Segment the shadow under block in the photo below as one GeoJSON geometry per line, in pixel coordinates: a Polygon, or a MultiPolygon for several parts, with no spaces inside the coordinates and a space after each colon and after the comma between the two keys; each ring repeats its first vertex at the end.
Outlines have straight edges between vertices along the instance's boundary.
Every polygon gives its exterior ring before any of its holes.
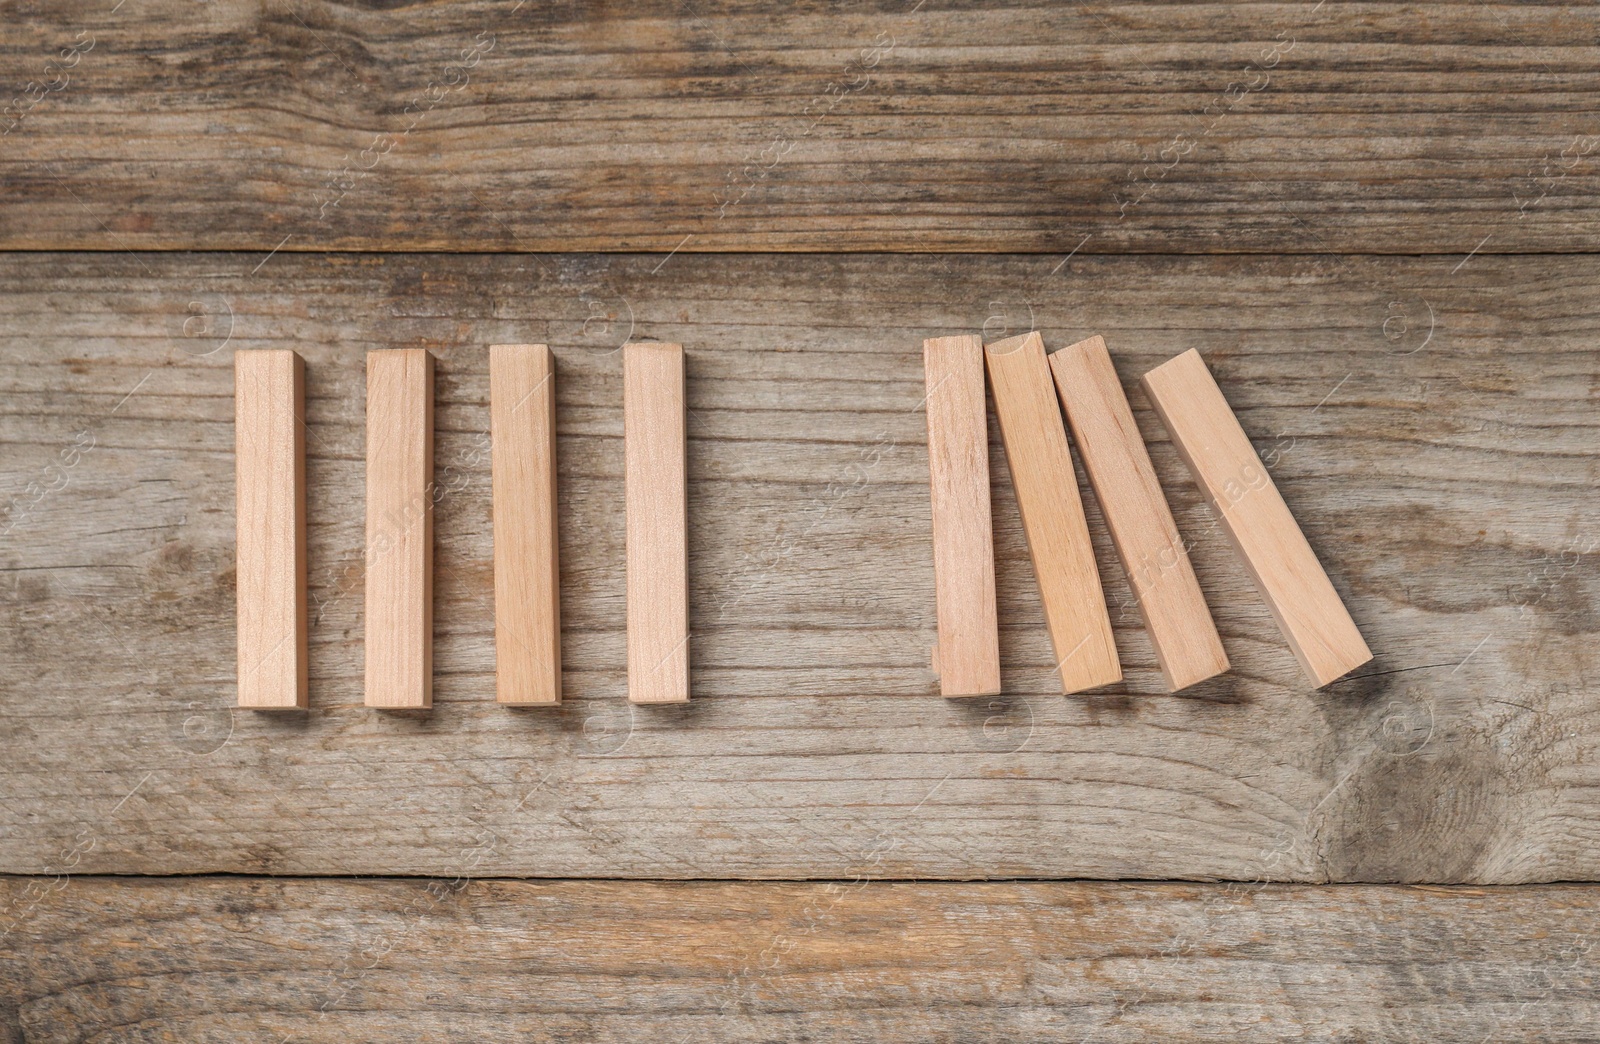
{"type": "Polygon", "coordinates": [[[235,352],[235,397],[237,637],[238,706],[262,709],[292,709],[308,707],[308,654],[303,360],[291,350],[259,350],[235,352]]]}
{"type": "Polygon", "coordinates": [[[1190,469],[1234,549],[1241,558],[1301,666],[1317,688],[1326,685],[1372,658],[1371,652],[1198,352],[1191,349],[1145,374],[1142,382],[1178,451],[1190,469]]]}
{"type": "Polygon", "coordinates": [[[628,693],[634,703],[684,702],[689,699],[689,614],[688,609],[685,360],[681,345],[647,342],[624,345],[624,441],[625,463],[628,693]]]}
{"type": "Polygon", "coordinates": [[[508,704],[553,705],[561,700],[559,569],[557,513],[554,375],[552,352],[543,344],[493,345],[490,349],[490,399],[492,451],[492,498],[497,702],[508,704]]]}
{"type": "Polygon", "coordinates": [[[365,705],[386,708],[429,708],[432,701],[432,674],[433,358],[424,349],[389,349],[367,353],[367,428],[365,705]]]}
{"type": "Polygon", "coordinates": [[[1229,662],[1103,339],[1095,336],[1050,354],[1049,361],[1074,440],[1124,568],[1168,688],[1174,692],[1227,671],[1229,662]]]}
{"type": "Polygon", "coordinates": [[[1040,335],[1034,332],[989,344],[984,351],[1007,460],[1051,638],[1064,693],[1072,693],[1119,681],[1122,674],[1056,393],[1040,335]]]}
{"type": "Polygon", "coordinates": [[[987,404],[982,341],[974,335],[925,339],[924,352],[934,567],[938,629],[937,664],[942,696],[955,697],[998,694],[1001,690],[988,448],[987,404]]]}

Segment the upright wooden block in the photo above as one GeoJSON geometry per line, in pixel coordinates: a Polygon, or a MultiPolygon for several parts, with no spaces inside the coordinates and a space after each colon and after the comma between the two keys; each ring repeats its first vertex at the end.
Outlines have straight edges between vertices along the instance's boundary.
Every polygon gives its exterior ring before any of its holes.
{"type": "Polygon", "coordinates": [[[1191,349],[1144,375],[1143,382],[1150,399],[1216,515],[1225,534],[1244,563],[1303,669],[1317,688],[1325,685],[1371,659],[1371,652],[1199,354],[1191,349]]]}
{"type": "Polygon", "coordinates": [[[559,589],[553,356],[547,345],[491,345],[490,375],[493,493],[496,674],[497,701],[508,704],[551,705],[561,702],[559,589]]]}
{"type": "Polygon", "coordinates": [[[1168,688],[1174,692],[1228,670],[1228,660],[1102,337],[1094,336],[1051,354],[1049,360],[1076,445],[1126,572],[1168,688]]]}
{"type": "Polygon", "coordinates": [[[984,352],[1005,450],[1065,694],[1119,681],[1122,675],[1059,406],[1039,333],[1035,332],[989,344],[984,352]]]}
{"type": "Polygon", "coordinates": [[[262,709],[294,709],[308,706],[307,639],[306,519],[304,489],[304,368],[302,359],[291,350],[236,351],[236,559],[238,706],[262,709]]]}
{"type": "Polygon", "coordinates": [[[366,640],[365,704],[386,708],[431,708],[432,639],[433,395],[433,359],[425,349],[369,351],[367,358],[366,640]]]}
{"type": "Polygon", "coordinates": [[[630,700],[637,703],[683,702],[689,699],[689,614],[688,610],[685,361],[680,345],[650,342],[623,346],[626,527],[628,687],[630,700]]]}
{"type": "Polygon", "coordinates": [[[938,639],[938,666],[942,696],[954,697],[996,694],[1001,690],[990,496],[987,414],[982,341],[969,335],[924,340],[924,353],[938,639]]]}

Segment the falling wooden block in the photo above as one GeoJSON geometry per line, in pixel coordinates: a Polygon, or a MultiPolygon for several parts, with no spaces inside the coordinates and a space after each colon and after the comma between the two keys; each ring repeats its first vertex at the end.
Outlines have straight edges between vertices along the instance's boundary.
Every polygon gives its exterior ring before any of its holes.
{"type": "Polygon", "coordinates": [[[366,641],[365,705],[387,708],[431,708],[432,638],[433,398],[433,359],[425,349],[371,351],[367,356],[366,641]]]}
{"type": "Polygon", "coordinates": [[[1144,375],[1143,384],[1157,412],[1216,515],[1223,530],[1246,567],[1304,671],[1319,688],[1371,659],[1371,652],[1199,354],[1191,349],[1144,375]]]}
{"type": "Polygon", "coordinates": [[[238,706],[262,709],[294,709],[308,706],[306,521],[304,487],[304,366],[301,358],[291,350],[236,351],[236,549],[238,706]]]}
{"type": "Polygon", "coordinates": [[[628,343],[623,351],[627,590],[628,697],[635,703],[683,702],[689,700],[685,363],[682,346],[663,343],[628,343]]]}
{"type": "Polygon", "coordinates": [[[987,412],[982,341],[977,335],[925,339],[924,353],[938,638],[937,660],[942,696],[953,697],[996,694],[1001,690],[989,478],[987,412]]]}
{"type": "Polygon", "coordinates": [[[547,345],[491,345],[490,357],[495,609],[496,685],[498,703],[524,705],[552,705],[561,702],[559,587],[553,357],[547,345]]]}
{"type": "Polygon", "coordinates": [[[1229,662],[1103,339],[1097,335],[1050,354],[1050,364],[1077,448],[1123,564],[1168,688],[1174,692],[1228,670],[1229,662]]]}
{"type": "Polygon", "coordinates": [[[987,345],[985,355],[1004,446],[1065,694],[1119,681],[1122,675],[1056,393],[1039,334],[1034,332],[987,345]]]}

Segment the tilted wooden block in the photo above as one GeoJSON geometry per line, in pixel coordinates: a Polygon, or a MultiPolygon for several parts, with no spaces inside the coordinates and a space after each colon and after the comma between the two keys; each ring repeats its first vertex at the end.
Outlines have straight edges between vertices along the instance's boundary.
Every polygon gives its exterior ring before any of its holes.
{"type": "Polygon", "coordinates": [[[628,698],[635,703],[683,702],[689,699],[689,613],[688,609],[685,360],[681,345],[648,342],[626,344],[623,350],[627,589],[628,698]]]}
{"type": "Polygon", "coordinates": [[[1229,662],[1102,337],[1094,336],[1050,354],[1050,364],[1076,445],[1126,572],[1168,688],[1174,692],[1228,670],[1229,662]]]}
{"type": "Polygon", "coordinates": [[[996,694],[1001,690],[989,474],[987,408],[982,341],[977,335],[925,339],[924,350],[934,564],[938,629],[937,665],[942,695],[952,697],[996,694]]]}
{"type": "Polygon", "coordinates": [[[1327,684],[1372,658],[1371,652],[1199,354],[1192,349],[1145,374],[1142,381],[1157,412],[1267,604],[1301,666],[1317,688],[1327,684]]]}
{"type": "Polygon", "coordinates": [[[1122,675],[1056,394],[1040,335],[1034,332],[987,345],[985,354],[1004,446],[1065,694],[1119,681],[1122,675]]]}
{"type": "Polygon", "coordinates": [[[236,550],[238,706],[262,709],[294,709],[308,706],[306,514],[305,509],[304,368],[302,359],[291,350],[236,351],[236,550]]]}
{"type": "Polygon", "coordinates": [[[554,361],[547,345],[491,345],[490,359],[496,671],[497,702],[524,705],[555,705],[561,700],[559,567],[557,518],[554,361]]]}
{"type": "Polygon", "coordinates": [[[385,708],[429,708],[432,701],[432,523],[434,502],[433,467],[433,359],[425,349],[377,350],[367,354],[366,638],[365,704],[385,708]]]}

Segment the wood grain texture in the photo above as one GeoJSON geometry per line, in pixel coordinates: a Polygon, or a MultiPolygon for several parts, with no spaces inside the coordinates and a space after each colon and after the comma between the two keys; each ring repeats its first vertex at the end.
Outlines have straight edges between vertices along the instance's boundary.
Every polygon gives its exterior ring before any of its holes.
{"type": "Polygon", "coordinates": [[[626,520],[628,697],[632,702],[648,704],[686,702],[690,697],[690,612],[689,608],[685,359],[681,345],[650,342],[623,346],[623,392],[626,520]]]}
{"type": "Polygon", "coordinates": [[[985,347],[986,364],[1016,500],[1040,593],[1062,690],[1067,695],[1122,680],[1122,673],[1063,422],[1042,340],[1036,331],[994,342],[985,347]]]}
{"type": "Polygon", "coordinates": [[[496,680],[497,701],[509,704],[550,705],[561,700],[559,539],[557,509],[554,359],[547,345],[493,345],[490,350],[490,394],[492,449],[496,680]]]}
{"type": "Polygon", "coordinates": [[[227,1043],[260,1039],[359,1044],[393,1041],[887,1041],[1405,1041],[1592,1042],[1600,1012],[1600,962],[1592,932],[1600,907],[1595,886],[1536,886],[1520,889],[1060,883],[697,883],[443,880],[340,881],[246,877],[161,881],[91,878],[0,881],[0,900],[30,908],[0,947],[0,1036],[33,1042],[168,1040],[227,1043]]]}
{"type": "Polygon", "coordinates": [[[291,349],[236,352],[235,377],[237,701],[240,706],[261,709],[304,709],[308,704],[308,644],[304,416],[304,363],[291,349]]]}
{"type": "Polygon", "coordinates": [[[1201,488],[1222,529],[1251,576],[1300,665],[1318,689],[1372,660],[1372,653],[1222,393],[1198,352],[1192,349],[1142,375],[1142,383],[1175,446],[1201,488]]]}
{"type": "Polygon", "coordinates": [[[1093,336],[1049,355],[1051,369],[1084,469],[1092,485],[1168,688],[1176,692],[1228,670],[1228,661],[1192,567],[1103,338],[1093,336]]]}
{"type": "Polygon", "coordinates": [[[424,709],[432,706],[433,576],[433,512],[437,494],[434,478],[434,362],[425,348],[367,352],[366,424],[365,705],[393,709],[424,709]]]}
{"type": "MultiPolygon", "coordinates": [[[[292,255],[106,255],[0,256],[0,690],[0,870],[150,873],[518,874],[627,877],[1072,877],[1513,882],[1600,878],[1600,561],[1598,557],[1600,260],[1528,257],[1082,257],[1012,257],[444,256],[292,255]],[[1111,608],[1125,681],[1101,696],[1063,700],[998,434],[990,432],[997,593],[1006,697],[943,701],[926,655],[936,636],[920,340],[1009,323],[1062,345],[1104,333],[1234,669],[1171,698],[1130,598],[1111,608]],[[235,709],[232,351],[287,346],[306,357],[311,710],[268,716],[235,709]],[[1138,374],[1191,347],[1203,352],[1378,658],[1355,677],[1312,691],[1136,384],[1138,374]],[[431,714],[375,714],[363,707],[363,353],[425,347],[438,359],[436,697],[431,714]],[[515,714],[495,703],[488,344],[547,342],[557,357],[564,689],[562,706],[515,714]],[[680,707],[634,708],[626,700],[622,342],[650,337],[693,345],[688,395],[690,547],[696,700],[680,707]],[[80,447],[63,483],[52,480],[65,448],[80,447]]],[[[1099,569],[1115,602],[1129,590],[1092,494],[1085,502],[1099,569]]]]}
{"type": "Polygon", "coordinates": [[[622,6],[522,4],[509,0],[393,5],[164,0],[119,5],[66,0],[9,5],[0,56],[9,70],[0,165],[0,246],[19,248],[318,250],[867,250],[1467,253],[1489,236],[1487,251],[1592,251],[1600,230],[1600,11],[1592,5],[1453,2],[1418,6],[1334,3],[1047,5],[880,2],[848,7],[658,0],[622,6]]]}
{"type": "Polygon", "coordinates": [[[935,656],[941,695],[952,697],[999,694],[1001,686],[999,640],[995,588],[988,441],[988,413],[982,339],[974,334],[924,340],[923,350],[930,477],[930,500],[938,639],[935,656]]]}

